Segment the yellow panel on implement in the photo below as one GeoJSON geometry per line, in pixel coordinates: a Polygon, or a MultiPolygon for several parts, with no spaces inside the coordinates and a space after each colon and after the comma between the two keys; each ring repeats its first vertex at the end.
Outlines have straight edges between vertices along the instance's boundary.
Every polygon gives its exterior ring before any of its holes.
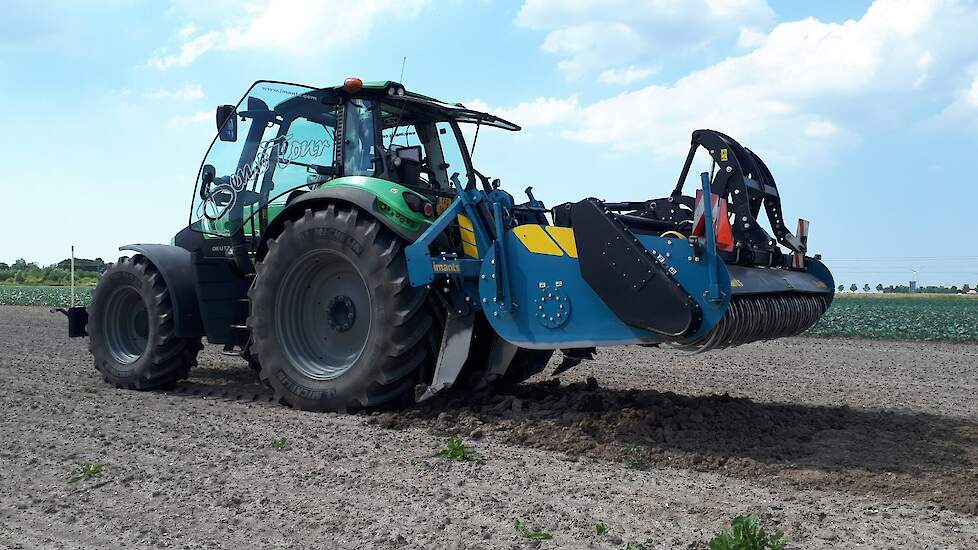
{"type": "Polygon", "coordinates": [[[560,246],[569,257],[576,258],[578,257],[576,242],[572,228],[566,227],[546,226],[546,231],[560,246]]]}
{"type": "Polygon", "coordinates": [[[476,244],[476,240],[472,223],[466,216],[460,215],[457,218],[459,224],[460,236],[462,241],[463,253],[467,256],[477,259],[479,258],[479,253],[476,244]]]}
{"type": "Polygon", "coordinates": [[[561,248],[548,235],[541,225],[528,224],[518,226],[512,230],[513,232],[530,252],[540,254],[559,256],[563,256],[564,254],[561,248]]]}

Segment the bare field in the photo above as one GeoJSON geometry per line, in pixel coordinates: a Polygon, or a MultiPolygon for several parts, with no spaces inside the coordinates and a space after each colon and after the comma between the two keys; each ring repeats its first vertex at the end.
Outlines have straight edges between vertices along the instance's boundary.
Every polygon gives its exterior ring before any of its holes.
{"type": "Polygon", "coordinates": [[[406,411],[356,415],[311,414],[275,405],[243,362],[206,349],[190,380],[170,392],[129,392],[108,387],[92,368],[84,340],[67,340],[64,319],[39,308],[0,306],[0,548],[619,548],[626,542],[652,541],[646,548],[698,548],[736,514],[757,513],[765,526],[786,531],[794,548],[977,548],[978,538],[978,345],[804,338],[691,356],[652,348],[614,348],[551,381],[546,375],[500,394],[450,398],[406,411]],[[459,434],[485,459],[481,462],[450,462],[433,456],[449,436],[459,434]],[[512,528],[514,518],[554,535],[552,541],[527,541],[512,528]],[[102,473],[68,483],[79,462],[105,464],[102,473]],[[608,524],[609,534],[598,538],[593,527],[598,520],[608,524]]]}

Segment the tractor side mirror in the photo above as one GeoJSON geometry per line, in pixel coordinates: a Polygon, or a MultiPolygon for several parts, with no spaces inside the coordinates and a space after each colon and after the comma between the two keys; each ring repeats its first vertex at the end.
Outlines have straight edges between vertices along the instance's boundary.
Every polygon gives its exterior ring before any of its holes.
{"type": "Polygon", "coordinates": [[[201,176],[201,183],[206,186],[213,182],[216,174],[215,166],[209,164],[205,164],[202,169],[201,176]]]}
{"type": "Polygon", "coordinates": [[[201,200],[208,201],[210,190],[210,186],[213,182],[216,176],[216,171],[213,165],[205,164],[202,168],[200,176],[200,183],[198,192],[201,200]]]}
{"type": "Polygon", "coordinates": [[[216,110],[216,123],[218,131],[218,136],[221,141],[235,142],[237,138],[237,122],[235,106],[231,105],[219,105],[216,110]]]}

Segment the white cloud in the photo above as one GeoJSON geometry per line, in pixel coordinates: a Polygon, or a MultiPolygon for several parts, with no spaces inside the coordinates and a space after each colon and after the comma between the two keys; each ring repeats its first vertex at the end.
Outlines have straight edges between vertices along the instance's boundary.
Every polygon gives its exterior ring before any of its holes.
{"type": "Polygon", "coordinates": [[[978,126],[978,63],[970,67],[965,71],[966,75],[965,84],[956,90],[953,102],[936,118],[952,124],[959,124],[963,122],[971,126],[978,126]]]}
{"type": "Polygon", "coordinates": [[[626,62],[634,57],[634,52],[643,51],[648,47],[644,37],[626,24],[594,22],[555,30],[547,35],[542,45],[544,51],[557,54],[567,53],[572,57],[558,62],[558,68],[572,78],[578,78],[591,69],[626,62]]]}
{"type": "Polygon", "coordinates": [[[978,108],[978,76],[972,82],[971,86],[964,92],[963,97],[967,104],[974,108],[978,108]]]}
{"type": "Polygon", "coordinates": [[[201,111],[187,115],[180,115],[170,119],[168,125],[172,128],[181,128],[212,122],[215,120],[213,111],[201,111]]]}
{"type": "Polygon", "coordinates": [[[187,25],[179,30],[177,33],[178,37],[182,39],[187,39],[191,37],[197,31],[196,26],[192,25],[187,25]]]}
{"type": "Polygon", "coordinates": [[[928,50],[919,55],[916,61],[916,66],[919,72],[918,78],[914,81],[913,85],[916,89],[922,87],[926,82],[929,76],[928,69],[933,61],[933,57],[928,50]]]}
{"type": "Polygon", "coordinates": [[[689,51],[723,37],[734,37],[742,25],[764,25],[772,19],[773,13],[765,0],[688,0],[680,2],[675,0],[525,0],[516,19],[517,25],[547,32],[542,45],[544,51],[565,57],[557,65],[569,78],[578,78],[588,73],[626,64],[644,57],[689,51]]]}
{"type": "Polygon", "coordinates": [[[187,84],[179,88],[173,89],[161,88],[145,93],[146,97],[153,99],[167,99],[192,100],[203,99],[205,96],[202,87],[198,84],[187,84]]]}
{"type": "Polygon", "coordinates": [[[229,14],[242,13],[246,14],[225,28],[197,34],[196,28],[192,26],[183,27],[178,33],[181,43],[176,53],[161,52],[149,59],[145,65],[161,70],[188,65],[212,49],[230,51],[251,48],[269,49],[293,55],[305,55],[325,51],[332,47],[349,42],[351,37],[365,38],[376,21],[385,16],[404,18],[415,18],[429,0],[400,0],[395,8],[382,0],[360,0],[355,7],[341,0],[271,0],[263,9],[256,9],[252,6],[225,12],[229,14]]]}
{"type": "Polygon", "coordinates": [[[624,68],[609,69],[602,72],[599,76],[599,80],[604,83],[626,86],[647,79],[659,71],[660,67],[637,67],[633,65],[629,65],[628,67],[624,68]]]}
{"type": "Polygon", "coordinates": [[[804,131],[804,135],[814,138],[826,138],[836,136],[839,132],[839,127],[831,121],[819,119],[814,119],[807,124],[804,131]]]}
{"type": "Polygon", "coordinates": [[[540,97],[532,101],[522,102],[514,107],[505,107],[493,108],[483,101],[477,99],[466,102],[466,106],[473,109],[490,113],[517,124],[525,128],[547,126],[565,122],[579,110],[578,99],[575,95],[566,99],[540,97]]]}
{"type": "Polygon", "coordinates": [[[935,105],[954,103],[956,110],[978,109],[978,77],[963,84],[960,79],[965,66],[978,56],[978,41],[960,39],[978,24],[978,8],[949,0],[877,0],[860,19],[828,24],[812,18],[780,24],[769,33],[761,46],[750,52],[692,72],[668,85],[651,85],[588,104],[577,105],[574,113],[563,112],[561,134],[569,140],[605,145],[618,150],[645,150],[659,156],[682,155],[688,146],[689,131],[698,128],[719,128],[747,144],[783,157],[799,157],[811,147],[822,147],[844,138],[859,138],[859,128],[930,117],[935,105]]]}
{"type": "Polygon", "coordinates": [[[747,49],[752,49],[763,45],[767,38],[766,34],[750,27],[742,26],[740,28],[736,46],[747,49]]]}
{"type": "Polygon", "coordinates": [[[158,69],[163,70],[176,66],[186,66],[208,51],[216,47],[220,42],[223,34],[219,32],[211,32],[196,37],[188,41],[181,44],[179,53],[168,55],[158,55],[151,58],[147,61],[147,66],[158,69]]]}

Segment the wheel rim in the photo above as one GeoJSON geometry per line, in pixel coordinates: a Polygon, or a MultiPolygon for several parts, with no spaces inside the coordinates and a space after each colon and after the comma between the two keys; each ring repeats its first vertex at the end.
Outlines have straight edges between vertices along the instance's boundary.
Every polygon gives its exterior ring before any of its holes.
{"type": "Polygon", "coordinates": [[[130,287],[122,287],[117,289],[109,296],[106,308],[105,327],[106,341],[108,350],[115,361],[121,364],[131,364],[138,360],[146,350],[148,343],[148,311],[137,289],[130,287]]]}
{"type": "Polygon", "coordinates": [[[329,380],[340,376],[349,370],[362,354],[367,342],[371,326],[371,307],[369,293],[362,275],[353,263],[345,256],[337,252],[320,250],[307,253],[292,265],[286,273],[278,292],[275,309],[275,323],[278,340],[290,364],[306,377],[317,380],[329,380]]]}

